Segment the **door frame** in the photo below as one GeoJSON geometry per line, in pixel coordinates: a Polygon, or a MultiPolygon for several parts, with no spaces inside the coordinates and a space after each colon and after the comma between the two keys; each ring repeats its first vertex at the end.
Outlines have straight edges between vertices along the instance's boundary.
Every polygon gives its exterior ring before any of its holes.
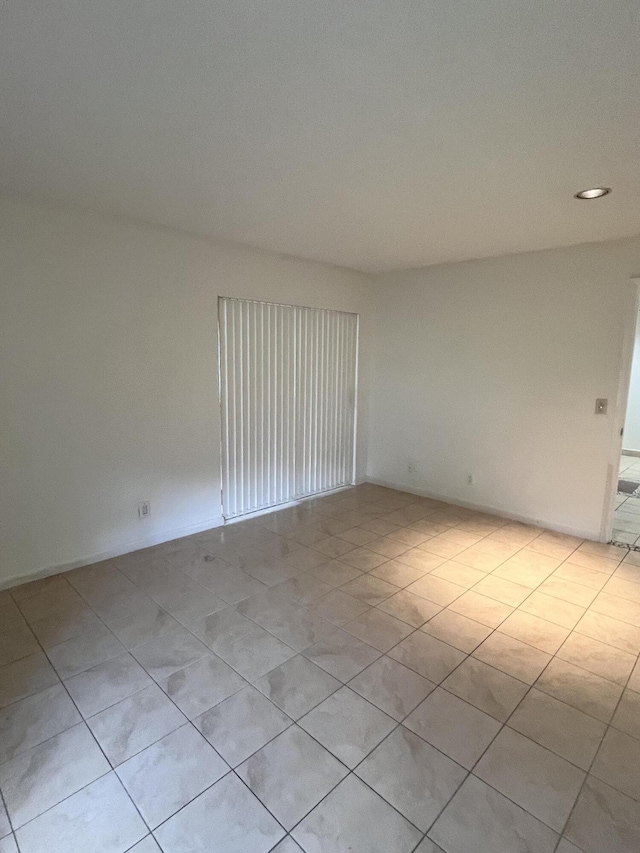
{"type": "Polygon", "coordinates": [[[623,446],[623,432],[627,410],[635,340],[640,308],[640,276],[631,276],[628,295],[629,310],[625,313],[619,375],[612,424],[612,429],[604,503],[600,531],[600,541],[609,542],[612,537],[615,496],[616,498],[620,459],[623,446]]]}

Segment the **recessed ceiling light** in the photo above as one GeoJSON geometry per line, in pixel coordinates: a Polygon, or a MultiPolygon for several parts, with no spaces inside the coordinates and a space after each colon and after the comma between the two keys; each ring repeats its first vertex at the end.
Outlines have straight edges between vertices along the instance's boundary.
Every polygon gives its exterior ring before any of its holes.
{"type": "Polygon", "coordinates": [[[588,200],[602,197],[612,192],[611,188],[605,187],[596,187],[577,192],[574,197],[578,199],[588,200]]]}

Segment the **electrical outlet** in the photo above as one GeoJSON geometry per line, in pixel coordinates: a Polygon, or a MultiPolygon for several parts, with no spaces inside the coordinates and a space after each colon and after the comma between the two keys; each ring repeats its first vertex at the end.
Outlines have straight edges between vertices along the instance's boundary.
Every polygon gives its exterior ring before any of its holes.
{"type": "Polygon", "coordinates": [[[474,475],[471,473],[470,472],[467,476],[467,484],[469,485],[473,485],[474,483],[474,475]]]}
{"type": "Polygon", "coordinates": [[[142,501],[138,506],[138,518],[141,520],[149,517],[150,513],[150,501],[142,501]]]}

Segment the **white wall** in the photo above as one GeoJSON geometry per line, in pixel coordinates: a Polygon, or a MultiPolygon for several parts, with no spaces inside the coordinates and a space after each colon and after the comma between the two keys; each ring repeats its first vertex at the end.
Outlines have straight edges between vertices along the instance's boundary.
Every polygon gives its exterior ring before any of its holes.
{"type": "Polygon", "coordinates": [[[631,375],[630,380],[628,402],[624,427],[623,448],[640,452],[640,313],[638,315],[635,334],[631,375]]]}
{"type": "Polygon", "coordinates": [[[622,356],[624,323],[633,307],[631,276],[640,270],[640,238],[406,271],[380,277],[376,289],[377,313],[368,474],[374,480],[515,515],[547,526],[599,538],[609,465],[619,434],[615,411],[622,356]],[[595,398],[604,396],[610,400],[609,416],[594,416],[595,398]],[[466,483],[471,472],[474,484],[466,483]]]}
{"type": "Polygon", "coordinates": [[[224,295],[360,312],[361,316],[361,364],[358,472],[364,476],[366,453],[370,278],[363,275],[316,263],[299,261],[133,222],[42,206],[12,197],[0,199],[1,288],[0,327],[0,585],[55,567],[127,550],[220,523],[219,416],[217,397],[217,296],[224,295]],[[137,503],[145,498],[151,500],[152,518],[138,522],[137,503]]]}

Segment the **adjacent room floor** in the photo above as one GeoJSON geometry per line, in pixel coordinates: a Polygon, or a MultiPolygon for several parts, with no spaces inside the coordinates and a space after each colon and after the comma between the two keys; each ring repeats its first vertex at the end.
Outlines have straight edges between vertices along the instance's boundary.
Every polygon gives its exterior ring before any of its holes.
{"type": "Polygon", "coordinates": [[[0,787],[7,813],[0,814],[0,853],[158,853],[343,853],[516,853],[638,853],[640,844],[640,555],[373,486],[365,485],[245,522],[213,530],[4,592],[0,599],[0,787]]]}
{"type": "Polygon", "coordinates": [[[613,540],[631,545],[637,545],[640,538],[640,457],[628,455],[623,453],[620,460],[619,479],[619,488],[615,503],[613,540]],[[638,495],[628,490],[637,482],[638,495]],[[627,483],[626,492],[620,490],[620,481],[627,483]]]}

